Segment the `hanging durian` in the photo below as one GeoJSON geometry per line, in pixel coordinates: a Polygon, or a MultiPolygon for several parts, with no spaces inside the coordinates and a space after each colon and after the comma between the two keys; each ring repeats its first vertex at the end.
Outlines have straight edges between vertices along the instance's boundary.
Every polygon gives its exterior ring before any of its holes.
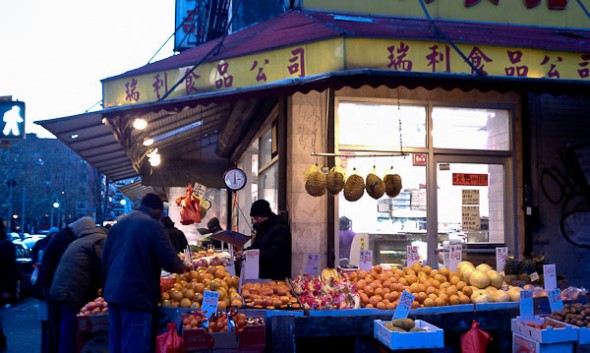
{"type": "Polygon", "coordinates": [[[326,177],[326,186],[327,190],[330,194],[335,195],[339,193],[344,188],[345,182],[345,177],[344,173],[340,167],[335,166],[331,168],[326,177]]]}
{"type": "Polygon", "coordinates": [[[326,192],[326,176],[318,165],[313,165],[306,170],[304,174],[305,178],[305,188],[308,193],[312,196],[316,197],[323,196],[326,192]]]}
{"type": "Polygon", "coordinates": [[[373,173],[369,173],[366,178],[365,187],[367,192],[372,198],[377,199],[381,198],[385,192],[385,183],[380,177],[373,173]]]}
{"type": "Polygon", "coordinates": [[[389,197],[393,198],[399,195],[400,192],[402,188],[402,183],[401,176],[397,174],[389,174],[389,173],[385,175],[383,180],[385,184],[385,192],[389,197]]]}
{"type": "Polygon", "coordinates": [[[359,200],[363,195],[365,190],[364,181],[363,177],[358,174],[354,173],[348,177],[345,183],[343,193],[346,200],[351,202],[359,200]]]}

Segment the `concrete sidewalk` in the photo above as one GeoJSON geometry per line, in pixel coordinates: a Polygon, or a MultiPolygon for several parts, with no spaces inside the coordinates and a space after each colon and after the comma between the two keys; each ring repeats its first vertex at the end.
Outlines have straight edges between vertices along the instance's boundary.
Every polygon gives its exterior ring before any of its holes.
{"type": "Polygon", "coordinates": [[[37,353],[41,351],[41,322],[37,319],[38,309],[38,301],[33,298],[26,298],[9,308],[1,308],[0,314],[4,331],[8,341],[8,353],[37,353]]]}

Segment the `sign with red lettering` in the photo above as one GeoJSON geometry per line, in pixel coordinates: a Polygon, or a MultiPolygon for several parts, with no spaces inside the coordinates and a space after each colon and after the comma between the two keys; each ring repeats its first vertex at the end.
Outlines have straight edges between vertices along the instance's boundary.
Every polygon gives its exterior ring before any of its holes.
{"type": "Polygon", "coordinates": [[[461,173],[453,173],[452,178],[452,185],[475,186],[488,186],[488,174],[483,174],[461,173]]]}
{"type": "Polygon", "coordinates": [[[427,154],[423,153],[414,153],[413,156],[413,166],[426,166],[427,154]]]}

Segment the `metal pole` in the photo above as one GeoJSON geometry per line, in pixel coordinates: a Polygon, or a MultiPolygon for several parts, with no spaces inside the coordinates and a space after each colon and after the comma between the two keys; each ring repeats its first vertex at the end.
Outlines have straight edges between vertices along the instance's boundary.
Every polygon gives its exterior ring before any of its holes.
{"type": "Polygon", "coordinates": [[[22,232],[27,232],[26,225],[25,209],[26,189],[26,185],[23,185],[22,203],[21,206],[21,228],[22,232]]]}
{"type": "Polygon", "coordinates": [[[14,179],[10,179],[8,180],[9,188],[9,194],[8,199],[9,205],[7,225],[8,227],[8,232],[12,232],[12,203],[13,189],[14,179]]]}

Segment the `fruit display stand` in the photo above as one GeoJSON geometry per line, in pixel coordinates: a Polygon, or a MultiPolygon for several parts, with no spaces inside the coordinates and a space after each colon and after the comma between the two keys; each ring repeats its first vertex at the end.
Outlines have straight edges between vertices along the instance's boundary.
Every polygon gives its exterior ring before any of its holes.
{"type": "Polygon", "coordinates": [[[579,328],[548,318],[542,318],[537,316],[531,320],[524,320],[517,317],[511,321],[511,327],[513,334],[513,352],[523,352],[552,353],[554,352],[565,353],[574,351],[574,343],[578,341],[579,335],[579,328]]]}

